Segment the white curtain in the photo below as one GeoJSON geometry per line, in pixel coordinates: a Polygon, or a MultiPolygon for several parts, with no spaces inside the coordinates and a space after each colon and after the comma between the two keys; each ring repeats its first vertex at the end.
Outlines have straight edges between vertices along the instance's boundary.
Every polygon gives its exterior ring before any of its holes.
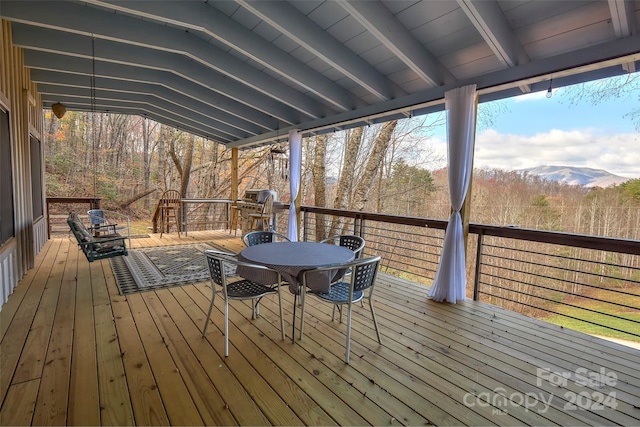
{"type": "Polygon", "coordinates": [[[466,291],[466,272],[463,227],[460,211],[467,193],[472,172],[476,111],[476,84],[453,89],[445,93],[445,106],[447,113],[448,154],[448,175],[452,213],[446,230],[440,263],[429,295],[434,300],[439,302],[446,301],[452,303],[465,300],[466,291]]]}
{"type": "Polygon", "coordinates": [[[295,203],[299,192],[301,177],[301,159],[302,137],[300,132],[296,130],[290,130],[289,135],[290,169],[290,188],[291,198],[288,223],[287,237],[293,242],[298,240],[296,205],[295,203]]]}

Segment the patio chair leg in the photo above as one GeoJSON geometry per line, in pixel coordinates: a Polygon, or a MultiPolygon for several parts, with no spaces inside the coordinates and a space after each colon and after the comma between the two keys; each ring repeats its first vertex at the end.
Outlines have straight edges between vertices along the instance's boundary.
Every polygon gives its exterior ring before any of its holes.
{"type": "Polygon", "coordinates": [[[225,357],[228,357],[229,349],[228,351],[229,346],[228,331],[228,300],[225,300],[224,320],[225,322],[224,328],[225,342],[225,347],[224,349],[225,357]]]}
{"type": "Polygon", "coordinates": [[[280,326],[282,338],[283,342],[285,339],[285,332],[284,315],[282,303],[282,296],[280,286],[281,288],[280,281],[278,284],[278,297],[279,301],[280,319],[281,324],[280,326]]]}
{"type": "Polygon", "coordinates": [[[253,320],[257,319],[258,316],[259,318],[259,308],[260,298],[256,298],[258,299],[252,299],[252,306],[253,310],[252,317],[253,320]]]}
{"type": "Polygon", "coordinates": [[[296,314],[297,298],[297,294],[294,294],[293,314],[292,329],[292,343],[295,343],[295,332],[296,314]]]}
{"type": "Polygon", "coordinates": [[[378,324],[373,305],[373,301],[369,298],[369,304],[376,332],[379,344],[382,344],[381,340],[381,336],[379,330],[378,324]]]}
{"type": "Polygon", "coordinates": [[[306,294],[306,290],[304,286],[300,286],[299,288],[299,292],[301,296],[300,300],[301,308],[301,318],[299,339],[302,340],[304,332],[304,324],[305,306],[306,294]]]}
{"type": "Polygon", "coordinates": [[[348,305],[347,321],[346,342],[346,348],[345,363],[349,365],[350,357],[350,343],[351,323],[352,305],[350,302],[348,305]]]}
{"type": "Polygon", "coordinates": [[[207,328],[209,323],[212,310],[214,305],[215,299],[215,285],[213,285],[214,287],[213,293],[210,305],[203,330],[202,335],[202,337],[205,337],[207,328]]]}

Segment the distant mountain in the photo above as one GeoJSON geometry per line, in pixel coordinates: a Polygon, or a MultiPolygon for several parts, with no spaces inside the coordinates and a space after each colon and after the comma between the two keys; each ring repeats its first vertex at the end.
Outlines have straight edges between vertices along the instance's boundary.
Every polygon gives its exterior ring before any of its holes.
{"type": "Polygon", "coordinates": [[[517,170],[521,173],[526,173],[539,176],[550,181],[557,181],[565,184],[589,187],[598,187],[605,188],[614,185],[620,184],[628,180],[628,178],[612,174],[604,170],[581,167],[557,166],[540,166],[532,168],[517,170]]]}

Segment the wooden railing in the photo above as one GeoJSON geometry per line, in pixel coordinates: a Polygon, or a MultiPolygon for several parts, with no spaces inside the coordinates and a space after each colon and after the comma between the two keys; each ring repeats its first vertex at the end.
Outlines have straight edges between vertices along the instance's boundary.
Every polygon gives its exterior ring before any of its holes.
{"type": "MultiPolygon", "coordinates": [[[[468,228],[467,269],[468,296],[524,314],[595,334],[612,336],[640,341],[640,241],[635,240],[528,229],[510,226],[470,224],[468,228]]],[[[383,271],[427,285],[431,285],[438,267],[447,221],[442,220],[302,206],[302,240],[320,240],[331,233],[331,224],[336,221],[341,225],[335,233],[360,235],[366,239],[365,256],[375,254],[383,256],[383,271]]],[[[286,215],[281,214],[278,223],[283,232],[287,222],[286,215]]]]}
{"type": "MultiPolygon", "coordinates": [[[[65,205],[81,204],[89,207],[84,212],[91,209],[100,209],[101,205],[101,198],[93,197],[46,197],[47,210],[47,237],[50,238],[51,236],[51,219],[52,209],[51,205],[65,205]]],[[[65,215],[69,213],[68,210],[65,215]]]]}

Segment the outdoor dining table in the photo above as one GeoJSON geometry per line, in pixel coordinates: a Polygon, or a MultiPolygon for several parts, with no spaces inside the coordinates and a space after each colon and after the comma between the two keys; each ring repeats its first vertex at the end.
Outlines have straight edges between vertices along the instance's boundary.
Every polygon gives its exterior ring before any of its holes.
{"type": "MultiPolygon", "coordinates": [[[[325,267],[349,262],[355,259],[355,253],[347,248],[331,244],[315,242],[274,242],[250,246],[239,253],[238,259],[242,261],[266,266],[279,272],[285,280],[289,283],[291,292],[297,294],[301,275],[303,271],[319,267],[325,267]]],[[[312,292],[329,293],[331,282],[345,272],[342,271],[331,277],[326,274],[320,273],[312,275],[307,284],[312,292]]],[[[270,278],[259,276],[264,273],[246,267],[238,266],[238,274],[248,279],[261,283],[268,284],[270,278]]]]}

